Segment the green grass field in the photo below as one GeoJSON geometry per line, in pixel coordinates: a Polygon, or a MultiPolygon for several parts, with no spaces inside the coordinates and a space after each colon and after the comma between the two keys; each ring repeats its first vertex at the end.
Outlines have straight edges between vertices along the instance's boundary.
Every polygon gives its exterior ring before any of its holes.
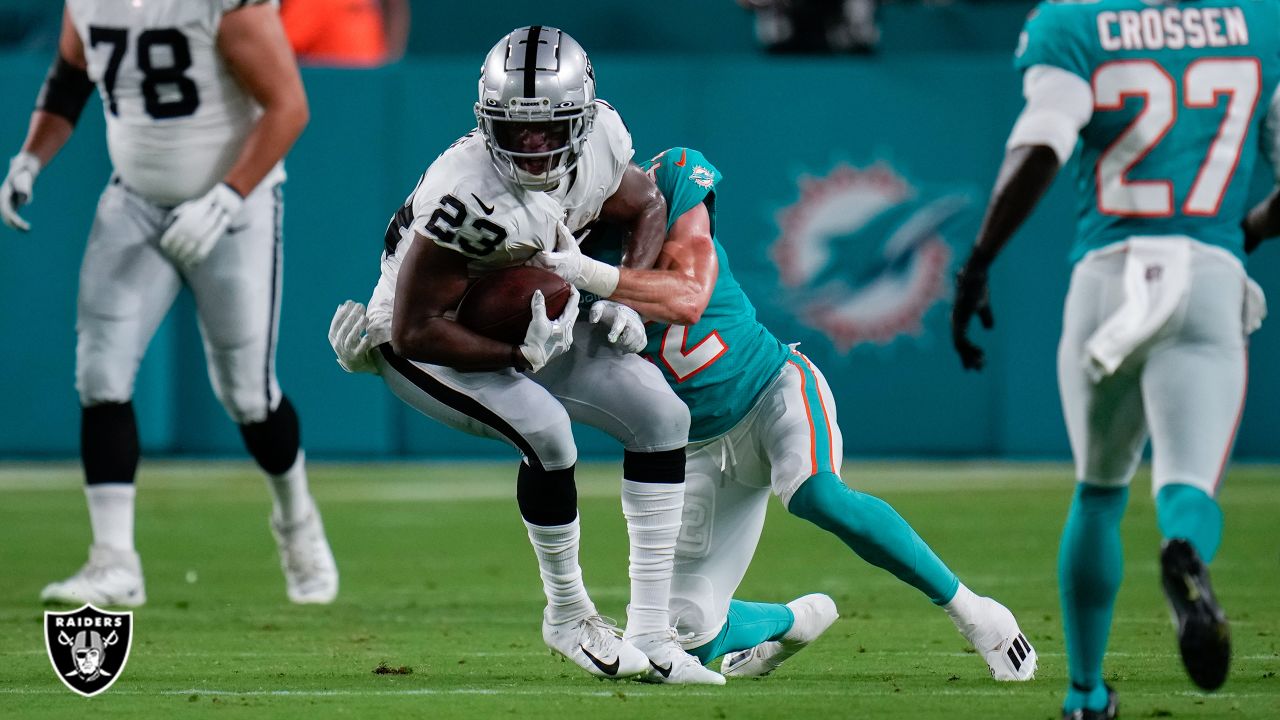
{"type": "MultiPolygon", "coordinates": [[[[1060,465],[850,464],[845,479],[891,502],[975,591],[997,597],[1014,611],[1041,655],[1039,676],[1025,685],[996,684],[941,611],[895,578],[862,562],[836,540],[775,507],[741,598],[781,601],[818,589],[835,597],[843,617],[826,635],[770,678],[732,682],[725,688],[684,688],[598,681],[548,653],[539,634],[542,591],[514,501],[512,468],[487,464],[315,465],[311,475],[342,574],[340,599],[330,607],[293,607],[287,602],[266,520],[270,501],[250,464],[147,464],[139,480],[138,542],[148,583],[149,604],[136,612],[134,643],[127,668],[111,690],[89,701],[72,694],[54,676],[43,646],[39,588],[82,564],[89,535],[76,466],[0,466],[0,718],[98,717],[324,717],[789,718],[964,718],[1055,719],[1066,672],[1054,575],[1056,547],[1071,488],[1069,469],[1060,465]],[[380,663],[411,668],[408,675],[374,674],[380,663]]],[[[1146,477],[1139,479],[1125,523],[1127,574],[1118,605],[1106,674],[1120,692],[1122,718],[1280,718],[1280,470],[1271,466],[1234,469],[1223,496],[1228,531],[1213,572],[1217,590],[1232,619],[1235,657],[1230,681],[1214,696],[1196,692],[1183,673],[1157,581],[1157,537],[1146,477]]],[[[624,618],[626,546],[614,465],[587,465],[579,471],[586,584],[604,614],[624,618]]]]}

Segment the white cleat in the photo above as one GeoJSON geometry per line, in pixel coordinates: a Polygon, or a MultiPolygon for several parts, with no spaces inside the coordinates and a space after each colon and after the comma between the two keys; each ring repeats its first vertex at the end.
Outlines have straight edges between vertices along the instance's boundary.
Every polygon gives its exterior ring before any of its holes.
{"type": "Polygon", "coordinates": [[[135,552],[98,545],[92,545],[89,550],[89,560],[77,573],[63,581],[51,583],[42,590],[40,597],[43,602],[79,605],[138,607],[147,602],[139,555],[135,552]]]}
{"type": "Polygon", "coordinates": [[[622,638],[615,624],[597,614],[593,614],[586,617],[564,623],[552,624],[546,621],[544,615],[543,638],[549,648],[578,665],[592,675],[606,679],[621,679],[635,676],[647,670],[649,666],[647,657],[630,643],[622,638]]]}
{"type": "Polygon", "coordinates": [[[291,525],[281,524],[273,515],[270,525],[278,546],[282,568],[285,574],[287,594],[291,601],[298,604],[328,604],[334,600],[338,591],[338,574],[333,556],[327,540],[318,510],[314,505],[306,518],[291,525]]]}
{"type": "Polygon", "coordinates": [[[982,655],[990,670],[992,677],[998,681],[1025,681],[1033,679],[1037,665],[1037,654],[1020,629],[1014,616],[1008,609],[993,599],[981,596],[978,600],[977,623],[957,625],[962,634],[982,655]]]}
{"type": "Polygon", "coordinates": [[[628,638],[647,658],[647,671],[637,679],[643,682],[659,684],[680,684],[725,685],[725,677],[703,666],[699,660],[682,649],[678,641],[678,637],[674,629],[644,634],[628,638]]]}
{"type": "Polygon", "coordinates": [[[728,654],[722,660],[721,671],[725,677],[761,677],[770,674],[784,662],[822,635],[839,618],[835,602],[825,594],[816,593],[805,595],[786,604],[796,617],[793,626],[780,641],[767,641],[749,649],[728,654]]]}

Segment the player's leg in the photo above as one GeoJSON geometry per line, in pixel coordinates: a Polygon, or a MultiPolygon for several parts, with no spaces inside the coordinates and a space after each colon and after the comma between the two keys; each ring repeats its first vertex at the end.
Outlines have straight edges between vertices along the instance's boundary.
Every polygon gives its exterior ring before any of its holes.
{"type": "Polygon", "coordinates": [[[613,629],[601,618],[585,590],[579,560],[580,533],[574,477],[577,456],[569,417],[563,406],[543,388],[515,370],[495,372],[461,372],[439,366],[411,362],[395,354],[388,343],[378,347],[374,355],[382,380],[397,397],[423,414],[462,432],[508,443],[523,455],[517,480],[517,500],[538,564],[547,601],[542,635],[549,646],[595,676],[614,678],[631,676],[648,669],[648,657],[614,635],[613,629]]]}
{"type": "Polygon", "coordinates": [[[51,601],[137,606],[146,601],[139,559],[134,548],[134,480],[140,454],[137,426],[131,401],[137,368],[150,341],[181,286],[175,270],[152,243],[164,221],[165,211],[148,203],[113,181],[102,194],[82,263],[77,314],[76,384],[82,406],[81,454],[85,472],[85,489],[93,536],[88,565],[69,579],[45,587],[41,599],[51,601]]]}
{"type": "Polygon", "coordinates": [[[338,591],[338,574],[318,510],[309,491],[297,413],[279,386],[274,368],[281,293],[282,255],[281,241],[282,205],[280,185],[263,185],[251,192],[240,215],[204,261],[186,274],[195,297],[211,384],[224,409],[240,429],[246,448],[264,473],[274,501],[269,524],[278,543],[289,599],[297,603],[331,603],[338,591]]]}
{"type": "Polygon", "coordinates": [[[751,648],[782,636],[793,624],[793,614],[785,605],[739,601],[731,599],[745,574],[762,532],[770,493],[766,470],[763,482],[759,480],[762,463],[752,444],[746,419],[724,437],[689,447],[683,515],[676,553],[670,611],[684,649],[705,664],[722,655],[751,648]]]}
{"type": "Polygon", "coordinates": [[[1213,592],[1207,568],[1217,553],[1222,531],[1222,512],[1216,500],[1243,409],[1247,379],[1247,348],[1241,320],[1244,282],[1239,265],[1215,254],[1199,252],[1194,263],[1190,296],[1176,336],[1152,349],[1143,373],[1142,387],[1153,446],[1153,480],[1158,522],[1165,541],[1161,556],[1165,592],[1176,617],[1182,659],[1194,683],[1207,690],[1217,689],[1225,681],[1231,654],[1228,622],[1213,592]]]}
{"type": "Polygon", "coordinates": [[[657,672],[652,679],[662,682],[723,682],[723,678],[705,668],[681,650],[673,635],[668,609],[675,549],[682,511],[689,418],[688,409],[666,384],[657,368],[634,354],[622,354],[602,340],[602,329],[586,323],[577,324],[574,347],[532,376],[561,402],[573,420],[596,427],[616,438],[625,448],[621,499],[630,541],[629,568],[631,592],[625,637],[647,653],[657,672]]]}
{"type": "Polygon", "coordinates": [[[774,406],[768,415],[775,419],[762,434],[762,441],[771,458],[774,489],[790,512],[836,535],[862,559],[891,573],[945,609],[964,636],[978,648],[997,680],[1026,680],[1034,674],[1036,655],[1009,611],[992,599],[978,596],[965,587],[916,532],[886,501],[848,487],[839,476],[843,447],[832,393],[821,371],[803,355],[795,351],[787,363],[780,378],[764,401],[774,406]]]}
{"type": "Polygon", "coordinates": [[[1123,573],[1120,525],[1128,499],[1128,483],[1140,460],[1147,432],[1137,367],[1122,366],[1117,373],[1096,383],[1086,374],[1084,344],[1100,324],[1123,300],[1122,257],[1105,257],[1076,266],[1064,313],[1064,328],[1058,351],[1058,377],[1062,405],[1075,463],[1077,484],[1061,540],[1058,571],[1070,684],[1064,703],[1064,712],[1104,710],[1113,699],[1102,677],[1102,664],[1108,641],[1114,604],[1123,573]]]}

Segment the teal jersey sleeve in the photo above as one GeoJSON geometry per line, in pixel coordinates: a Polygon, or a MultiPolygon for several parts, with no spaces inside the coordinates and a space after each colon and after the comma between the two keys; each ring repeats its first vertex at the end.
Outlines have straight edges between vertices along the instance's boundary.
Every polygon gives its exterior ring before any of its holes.
{"type": "Polygon", "coordinates": [[[1019,39],[1013,63],[1020,72],[1036,65],[1050,65],[1073,73],[1087,81],[1091,79],[1092,67],[1090,60],[1089,43],[1097,41],[1088,34],[1089,25],[1088,20],[1093,17],[1088,12],[1090,5],[1072,2],[1042,2],[1029,15],[1019,39]]]}
{"type": "Polygon", "coordinates": [[[653,177],[659,189],[667,200],[668,208],[668,230],[683,214],[697,205],[706,202],[711,215],[711,231],[715,234],[714,201],[715,188],[723,177],[718,169],[708,161],[700,151],[683,147],[676,147],[667,150],[644,164],[642,168],[653,177]]]}

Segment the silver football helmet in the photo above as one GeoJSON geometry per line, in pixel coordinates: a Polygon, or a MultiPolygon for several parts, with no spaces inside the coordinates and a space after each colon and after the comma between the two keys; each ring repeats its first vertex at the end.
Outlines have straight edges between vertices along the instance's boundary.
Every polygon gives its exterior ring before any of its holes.
{"type": "Polygon", "coordinates": [[[551,27],[531,26],[514,30],[495,45],[485,58],[479,81],[479,99],[475,106],[478,127],[485,140],[492,160],[499,172],[517,184],[532,190],[551,190],[572,171],[578,160],[596,115],[594,74],[590,61],[582,47],[566,33],[551,27]]]}

